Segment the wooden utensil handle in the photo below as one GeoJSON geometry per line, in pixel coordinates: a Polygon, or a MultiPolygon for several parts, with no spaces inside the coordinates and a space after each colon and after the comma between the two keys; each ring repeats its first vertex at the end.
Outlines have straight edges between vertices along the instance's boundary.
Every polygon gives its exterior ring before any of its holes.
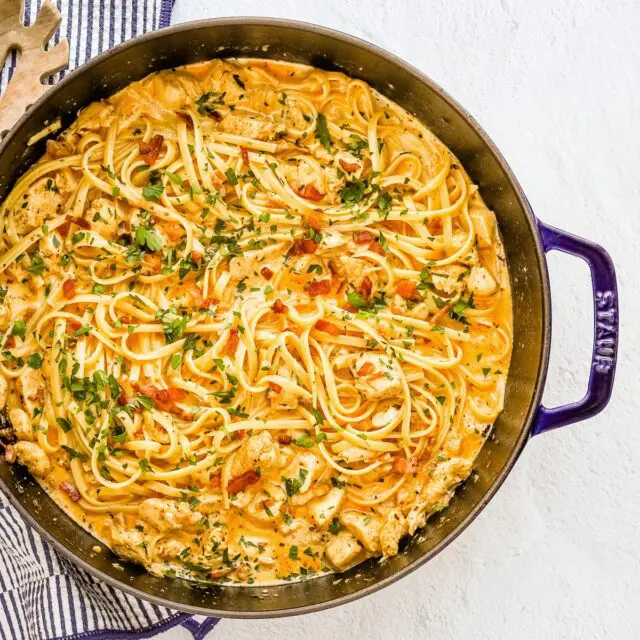
{"type": "Polygon", "coordinates": [[[67,65],[69,58],[69,46],[66,38],[45,52],[44,47],[61,23],[61,14],[51,0],[45,0],[33,25],[26,27],[22,24],[23,4],[25,0],[0,0],[0,67],[13,48],[19,50],[20,55],[16,69],[8,85],[0,99],[0,137],[4,135],[19,119],[24,113],[49,87],[41,83],[43,79],[57,72],[67,65]]]}

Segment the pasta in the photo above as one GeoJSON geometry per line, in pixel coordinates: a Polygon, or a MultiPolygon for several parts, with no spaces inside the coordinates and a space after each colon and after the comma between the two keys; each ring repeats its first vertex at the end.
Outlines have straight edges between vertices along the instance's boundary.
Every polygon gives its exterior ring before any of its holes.
{"type": "Polygon", "coordinates": [[[213,60],[154,74],[83,110],[74,125],[47,144],[47,154],[20,179],[0,208],[0,403],[5,460],[24,464],[60,506],[122,558],[140,563],[156,575],[243,584],[290,580],[348,568],[370,557],[398,554],[399,542],[447,505],[455,488],[468,474],[502,406],[512,344],[511,298],[507,267],[494,216],[453,154],[411,115],[360,80],[292,63],[249,59],[213,60]]]}

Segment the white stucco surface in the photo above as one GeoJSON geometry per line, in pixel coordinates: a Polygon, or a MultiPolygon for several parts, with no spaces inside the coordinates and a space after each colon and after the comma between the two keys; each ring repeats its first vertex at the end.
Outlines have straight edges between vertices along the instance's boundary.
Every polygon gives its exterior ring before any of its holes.
{"type": "MultiPolygon", "coordinates": [[[[222,621],[209,637],[236,640],[324,639],[347,638],[355,640],[482,639],[501,640],[614,638],[618,640],[640,638],[640,366],[640,294],[636,291],[640,260],[640,3],[629,0],[538,0],[376,1],[224,0],[177,0],[173,22],[234,14],[285,17],[322,24],[364,38],[406,59],[442,85],[477,118],[507,158],[540,219],[606,245],[618,267],[622,328],[616,390],[607,412],[587,422],[532,439],[501,490],[481,515],[450,547],[421,569],[386,590],[344,607],[303,617],[260,621],[222,621]]],[[[588,270],[579,260],[553,254],[549,259],[553,292],[553,348],[545,402],[551,405],[580,398],[586,386],[591,340],[592,314],[588,270]]],[[[176,630],[164,638],[188,638],[186,633],[176,630]]]]}

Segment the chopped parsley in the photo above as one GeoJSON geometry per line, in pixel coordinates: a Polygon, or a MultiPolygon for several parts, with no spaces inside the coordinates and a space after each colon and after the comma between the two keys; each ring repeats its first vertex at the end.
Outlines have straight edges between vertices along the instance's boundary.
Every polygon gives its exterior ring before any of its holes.
{"type": "Polygon", "coordinates": [[[149,226],[140,225],[135,230],[135,241],[139,248],[150,252],[154,252],[162,249],[163,245],[162,239],[155,234],[149,226]]]}
{"type": "Polygon", "coordinates": [[[325,147],[327,151],[331,151],[331,139],[329,133],[326,116],[322,113],[318,113],[316,120],[316,127],[315,131],[316,137],[320,140],[321,144],[325,147]]]}
{"type": "Polygon", "coordinates": [[[43,362],[43,358],[41,354],[37,353],[34,353],[29,355],[27,359],[27,363],[29,367],[36,370],[41,368],[43,362]]]}

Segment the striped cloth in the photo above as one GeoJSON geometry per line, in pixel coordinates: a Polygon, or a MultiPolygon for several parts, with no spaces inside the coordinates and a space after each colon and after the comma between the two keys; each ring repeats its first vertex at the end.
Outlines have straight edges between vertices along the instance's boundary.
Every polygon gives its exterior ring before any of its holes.
{"type": "MultiPolygon", "coordinates": [[[[196,640],[203,639],[218,621],[214,618],[188,615],[144,602],[117,590],[80,570],[56,552],[22,521],[18,513],[0,492],[0,637],[4,640],[102,639],[107,640],[147,638],[180,624],[191,632],[196,640]]],[[[98,53],[146,31],[169,25],[172,0],[56,0],[62,16],[61,27],[52,40],[54,44],[66,36],[70,45],[70,68],[74,68],[98,53]]],[[[43,0],[25,0],[24,24],[33,24],[43,0]]],[[[16,52],[10,55],[0,74],[0,92],[6,86],[16,65],[16,52]]],[[[51,84],[64,75],[68,70],[63,70],[50,79],[51,84]]]]}

